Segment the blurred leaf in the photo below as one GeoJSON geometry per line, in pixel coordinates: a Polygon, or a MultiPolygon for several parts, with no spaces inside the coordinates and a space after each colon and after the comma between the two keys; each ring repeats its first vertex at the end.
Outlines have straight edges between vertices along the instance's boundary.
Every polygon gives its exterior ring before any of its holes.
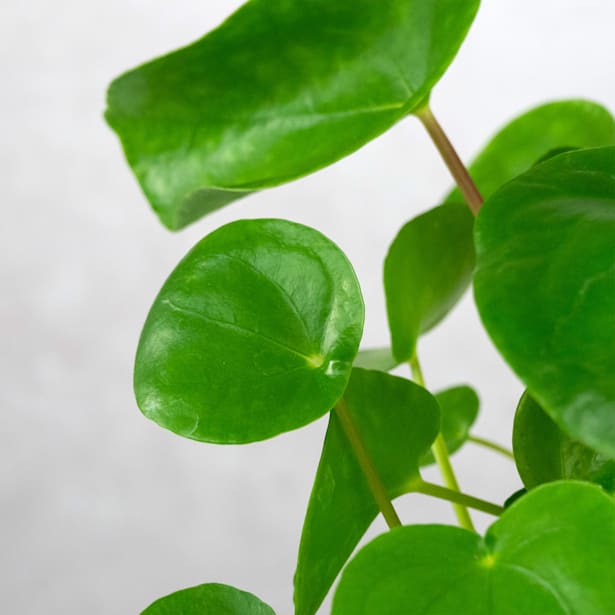
{"type": "Polygon", "coordinates": [[[455,615],[608,615],[615,604],[615,587],[613,571],[615,564],[615,502],[596,486],[584,483],[560,482],[539,487],[516,502],[488,530],[485,538],[461,528],[437,525],[417,525],[398,528],[380,536],[363,548],[345,568],[333,602],[332,615],[455,615]]]}
{"type": "MultiPolygon", "coordinates": [[[[463,385],[450,388],[435,394],[441,411],[441,431],[446,443],[448,452],[452,454],[456,451],[465,443],[469,436],[469,432],[477,417],[479,408],[479,399],[475,391],[471,387],[463,385]]],[[[420,461],[422,467],[436,462],[430,450],[420,461]]]]}
{"type": "Polygon", "coordinates": [[[561,154],[566,153],[580,149],[581,148],[563,147],[559,147],[550,150],[538,159],[533,166],[535,166],[552,158],[556,156],[561,154]]]}
{"type": "Polygon", "coordinates": [[[281,184],[315,171],[353,152],[425,103],[431,91],[457,53],[478,8],[479,0],[301,0],[250,0],[214,31],[191,45],[147,63],[119,77],[109,87],[106,119],[121,140],[126,157],[144,192],[163,224],[176,230],[250,192],[281,184]]]}
{"type": "Polygon", "coordinates": [[[241,443],[261,440],[304,425],[327,413],[344,392],[361,337],[363,322],[363,303],[358,283],[349,261],[333,243],[313,229],[282,220],[246,220],[230,223],[204,238],[183,259],[165,283],[151,309],[141,335],[135,365],[135,391],[139,407],[145,415],[171,431],[196,440],[223,443],[241,443]]]}
{"type": "Polygon", "coordinates": [[[484,324],[496,346],[539,403],[570,436],[611,458],[615,457],[615,317],[615,148],[601,148],[562,154],[543,163],[508,184],[487,201],[478,216],[476,225],[477,269],[475,276],[475,298],[484,324]]]}
{"type": "Polygon", "coordinates": [[[400,363],[407,361],[413,356],[419,335],[427,331],[440,322],[461,297],[470,283],[474,264],[474,250],[472,240],[473,217],[466,207],[455,204],[448,204],[434,208],[408,222],[397,235],[390,248],[384,264],[384,282],[393,354],[400,363]]]}
{"type": "Polygon", "coordinates": [[[354,366],[366,369],[370,369],[379,371],[388,372],[392,370],[399,365],[399,362],[394,358],[390,349],[388,348],[375,348],[373,349],[368,349],[360,350],[354,362],[354,366]]]}
{"type": "Polygon", "coordinates": [[[226,585],[216,584],[206,584],[179,591],[159,599],[143,611],[141,615],[275,615],[273,610],[253,595],[226,585]]]}
{"type": "MultiPolygon", "coordinates": [[[[332,413],[303,528],[295,579],[295,615],[314,615],[346,561],[378,513],[378,508],[362,471],[334,411],[332,413]]],[[[409,491],[413,481],[419,477],[418,466],[419,459],[428,449],[439,431],[439,410],[436,400],[426,390],[410,381],[379,372],[354,368],[344,397],[348,410],[361,436],[379,475],[391,499],[409,491]]]]}
{"type": "Polygon", "coordinates": [[[519,402],[515,418],[513,434],[513,444],[517,468],[525,486],[529,489],[545,483],[563,479],[575,479],[597,483],[610,493],[615,493],[615,460],[606,457],[567,436],[530,395],[526,391],[519,402]]]}
{"type": "MultiPolygon", "coordinates": [[[[548,103],[534,108],[513,120],[497,133],[472,163],[469,168],[470,173],[484,198],[488,198],[501,186],[529,169],[548,152],[577,148],[585,148],[615,145],[615,121],[610,112],[602,106],[590,101],[572,99],[548,103]]],[[[461,196],[456,188],[447,197],[446,202],[460,202],[461,196]]]]}

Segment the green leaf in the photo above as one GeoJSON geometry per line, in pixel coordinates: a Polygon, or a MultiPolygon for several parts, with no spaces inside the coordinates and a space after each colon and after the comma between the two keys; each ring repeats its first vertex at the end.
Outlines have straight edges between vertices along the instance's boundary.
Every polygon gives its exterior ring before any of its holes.
{"type": "Polygon", "coordinates": [[[615,317],[615,148],[600,148],[562,154],[545,162],[508,184],[487,201],[479,214],[476,225],[477,267],[475,278],[475,297],[482,320],[496,346],[539,403],[568,434],[609,457],[615,457],[615,317]]]}
{"type": "Polygon", "coordinates": [[[366,369],[370,369],[379,371],[388,372],[392,370],[399,365],[399,362],[394,358],[390,349],[388,348],[374,348],[372,349],[368,349],[360,350],[354,362],[354,366],[366,369]]]}
{"type": "Polygon", "coordinates": [[[496,615],[606,615],[613,612],[615,601],[615,502],[597,487],[586,483],[562,482],[542,486],[515,502],[487,532],[485,538],[461,528],[433,525],[417,525],[398,528],[377,538],[360,551],[345,569],[333,602],[332,615],[496,615]]]}
{"type": "Polygon", "coordinates": [[[212,583],[182,590],[169,595],[158,600],[143,611],[141,615],[275,615],[274,611],[252,594],[237,589],[230,586],[212,583]]]}
{"type": "MultiPolygon", "coordinates": [[[[314,615],[341,569],[365,532],[378,513],[378,508],[365,478],[336,416],[332,411],[328,429],[303,528],[295,580],[295,615],[314,615]]],[[[391,499],[411,490],[412,482],[419,477],[418,461],[434,440],[439,430],[439,409],[436,401],[427,391],[410,381],[379,372],[354,369],[344,398],[349,412],[361,436],[379,475],[391,499]]]]}
{"type": "MultiPolygon", "coordinates": [[[[518,117],[501,130],[489,143],[470,166],[470,173],[485,199],[493,194],[500,186],[532,167],[539,158],[558,154],[571,149],[615,144],[615,121],[609,111],[595,103],[583,100],[565,100],[539,106],[518,117]]],[[[456,239],[451,260],[458,268],[458,285],[450,296],[443,315],[459,300],[469,283],[466,272],[474,266],[474,253],[470,236],[472,229],[469,212],[464,216],[451,206],[464,201],[456,188],[445,198],[452,208],[440,213],[448,234],[456,239]]],[[[396,356],[406,355],[414,345],[420,331],[418,313],[419,309],[414,303],[414,297],[407,293],[413,288],[403,281],[404,269],[402,264],[397,271],[393,289],[387,292],[390,329],[399,346],[394,349],[396,356]]],[[[445,252],[435,257],[437,262],[442,262],[448,250],[445,236],[441,247],[445,252]]],[[[428,256],[435,258],[431,251],[428,256]]],[[[404,250],[403,243],[399,249],[404,250]]]]}
{"type": "Polygon", "coordinates": [[[302,0],[251,0],[211,33],[191,45],[136,68],[115,80],[109,88],[106,119],[120,138],[129,163],[154,210],[167,227],[176,230],[252,191],[278,185],[310,173],[351,153],[424,104],[430,92],[456,54],[477,11],[480,0],[302,0]]]}
{"type": "Polygon", "coordinates": [[[283,220],[243,220],[226,225],[203,239],[190,251],[168,278],[150,310],[138,347],[134,380],[137,403],[144,414],[165,428],[195,440],[222,443],[241,443],[261,440],[302,426],[325,414],[344,393],[361,337],[364,311],[360,289],[352,267],[340,249],[315,230],[283,220]]]}
{"type": "MultiPolygon", "coordinates": [[[[470,174],[485,199],[491,196],[499,187],[531,168],[533,164],[548,152],[573,148],[585,148],[615,145],[615,121],[609,111],[599,104],[590,101],[573,99],[548,103],[532,109],[516,118],[497,133],[469,167],[470,174]]],[[[461,196],[456,188],[447,197],[447,202],[460,202],[461,196]]]]}
{"type": "Polygon", "coordinates": [[[570,438],[558,426],[531,396],[526,391],[519,402],[515,418],[513,434],[513,444],[517,468],[525,486],[529,489],[545,483],[563,479],[575,479],[597,483],[610,493],[615,493],[615,460],[607,457],[570,438]]]}
{"type": "Polygon", "coordinates": [[[504,509],[508,508],[518,500],[522,497],[524,497],[528,492],[526,488],[521,488],[511,494],[506,500],[504,504],[504,509]]]}
{"type": "Polygon", "coordinates": [[[550,150],[540,157],[532,166],[535,166],[552,158],[563,153],[566,153],[577,150],[582,148],[568,147],[559,147],[550,150]]]}
{"type": "Polygon", "coordinates": [[[390,248],[384,264],[384,282],[393,354],[400,363],[407,361],[413,356],[419,335],[427,331],[440,322],[461,297],[470,283],[474,264],[474,249],[472,241],[473,217],[466,207],[455,204],[448,204],[434,208],[408,222],[397,235],[390,248]]]}
{"type": "MultiPolygon", "coordinates": [[[[479,399],[476,393],[471,387],[463,385],[450,388],[435,394],[436,399],[440,407],[441,413],[441,430],[447,446],[447,450],[451,454],[458,450],[465,443],[469,436],[469,431],[477,418],[479,407],[479,399]]],[[[422,467],[436,462],[430,450],[420,461],[422,467]]]]}

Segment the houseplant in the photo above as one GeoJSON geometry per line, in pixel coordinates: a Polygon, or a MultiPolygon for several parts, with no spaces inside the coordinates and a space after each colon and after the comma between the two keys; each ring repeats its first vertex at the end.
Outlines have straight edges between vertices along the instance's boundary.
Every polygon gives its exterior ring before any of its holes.
{"type": "MultiPolygon", "coordinates": [[[[203,442],[248,443],[296,429],[330,412],[330,422],[303,529],[295,579],[295,613],[313,615],[341,571],[333,614],[380,613],[611,613],[615,604],[615,412],[615,385],[610,370],[615,364],[615,227],[615,121],[602,106],[583,100],[558,101],[528,111],[497,134],[467,171],[429,108],[429,94],[458,50],[479,6],[477,1],[448,0],[326,3],[322,0],[251,0],[217,29],[190,46],[124,74],[110,86],[106,117],[120,138],[129,163],[162,224],[176,230],[237,199],[315,171],[348,154],[412,113],[423,123],[459,186],[443,203],[406,223],[392,243],[383,267],[392,348],[358,353],[363,323],[362,295],[350,263],[335,245],[313,229],[282,220],[246,220],[230,223],[204,238],[184,258],[161,289],[144,326],[135,363],[135,393],[143,414],[178,434],[203,442]],[[472,282],[481,317],[498,350],[529,389],[519,404],[513,437],[515,460],[526,488],[505,507],[459,492],[449,455],[466,441],[477,410],[477,395],[467,386],[431,394],[425,387],[416,348],[417,337],[440,323],[472,282]],[[391,500],[409,491],[452,500],[460,526],[402,526],[391,500]],[[380,511],[391,528],[347,562],[368,525],[380,511]],[[474,531],[469,509],[473,507],[500,517],[482,538],[474,531]],[[440,466],[445,486],[424,482],[419,468],[434,461],[440,466]],[[388,375],[390,368],[408,362],[414,381],[388,375]]],[[[271,613],[258,598],[227,586],[208,584],[179,592],[155,602],[144,613],[271,613]]]]}

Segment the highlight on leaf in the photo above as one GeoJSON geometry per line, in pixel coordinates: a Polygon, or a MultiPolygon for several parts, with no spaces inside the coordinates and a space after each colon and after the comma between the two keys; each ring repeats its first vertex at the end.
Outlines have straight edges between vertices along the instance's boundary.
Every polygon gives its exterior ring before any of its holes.
{"type": "Polygon", "coordinates": [[[573,438],[610,458],[615,458],[615,380],[612,373],[615,362],[615,253],[615,147],[573,151],[562,154],[540,164],[509,183],[487,200],[477,219],[475,231],[477,267],[474,279],[475,298],[482,321],[496,346],[541,406],[562,429],[573,438]]]}
{"type": "Polygon", "coordinates": [[[157,296],[144,326],[136,356],[134,382],[137,401],[142,412],[160,425],[186,437],[202,441],[222,443],[242,443],[260,440],[303,426],[328,412],[345,391],[362,333],[364,311],[360,288],[352,267],[338,247],[314,229],[282,220],[241,220],[222,227],[201,240],[176,267],[157,296]]]}
{"type": "Polygon", "coordinates": [[[457,52],[478,9],[479,0],[335,0],[304,0],[299,4],[289,0],[250,0],[215,30],[190,45],[142,65],[117,78],[109,87],[106,119],[120,139],[127,159],[149,202],[164,226],[178,230],[203,216],[254,191],[287,182],[320,169],[349,154],[383,132],[423,104],[457,52]]]}

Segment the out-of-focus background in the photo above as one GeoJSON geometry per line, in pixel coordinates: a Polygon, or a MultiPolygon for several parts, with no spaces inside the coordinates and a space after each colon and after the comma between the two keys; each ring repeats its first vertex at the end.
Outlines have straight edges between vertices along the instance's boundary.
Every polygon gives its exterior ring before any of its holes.
{"type": "MultiPolygon", "coordinates": [[[[386,345],[388,338],[381,278],[382,260],[393,237],[406,220],[438,202],[451,181],[421,127],[411,117],[346,160],[310,177],[231,205],[176,235],[164,230],[150,211],[122,157],[117,140],[102,120],[106,84],[121,71],[199,37],[240,5],[239,0],[174,1],[108,0],[41,2],[4,2],[0,24],[0,149],[3,193],[0,243],[0,611],[16,615],[136,615],[154,599],[178,589],[210,581],[229,583],[255,593],[282,614],[292,613],[292,577],[302,522],[327,420],[267,442],[241,447],[218,447],[182,439],[146,420],[137,410],[131,390],[132,360],[141,326],[154,295],[176,263],[199,238],[228,221],[243,217],[283,217],[316,227],[340,245],[355,265],[367,302],[364,346],[386,345]]],[[[457,60],[434,92],[431,106],[467,160],[502,123],[526,108],[551,99],[584,96],[615,108],[614,36],[615,3],[592,0],[483,0],[483,7],[457,60]]],[[[513,412],[522,387],[486,339],[469,294],[455,312],[420,344],[427,382],[434,389],[467,381],[479,389],[483,407],[475,432],[509,445],[513,412]]],[[[470,444],[453,459],[464,490],[501,502],[520,485],[512,462],[470,444]]],[[[398,502],[404,522],[455,522],[447,503],[411,495],[398,502]]],[[[384,529],[382,520],[375,521],[371,535],[384,529]]],[[[476,514],[481,529],[490,520],[476,514]]]]}

